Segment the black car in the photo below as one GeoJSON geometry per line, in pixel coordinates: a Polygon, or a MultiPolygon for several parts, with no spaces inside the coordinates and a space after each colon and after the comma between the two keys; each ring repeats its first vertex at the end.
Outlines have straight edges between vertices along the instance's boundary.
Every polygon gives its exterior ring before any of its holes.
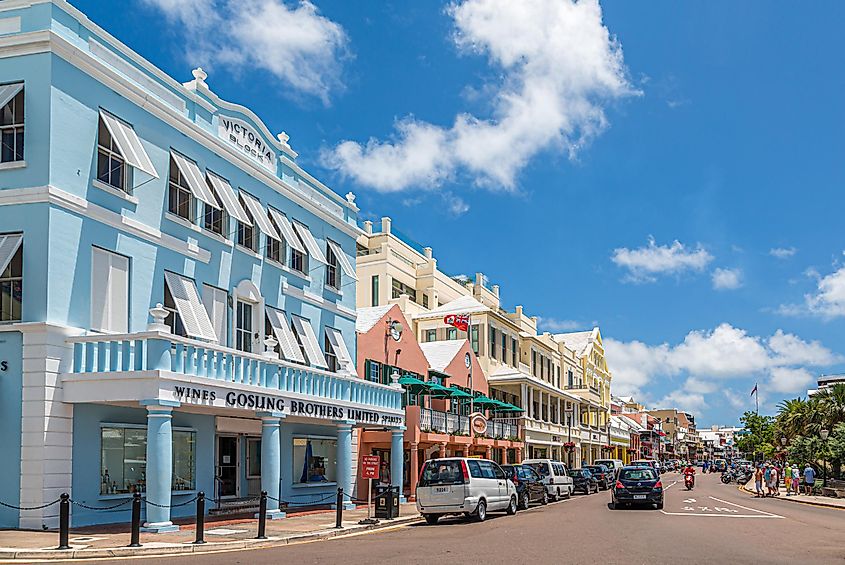
{"type": "Polygon", "coordinates": [[[646,467],[624,467],[620,472],[612,491],[611,509],[615,509],[622,505],[631,506],[636,504],[655,505],[657,509],[662,509],[664,505],[664,496],[663,487],[659,477],[653,469],[646,467]]]}
{"type": "Polygon", "coordinates": [[[612,473],[605,465],[599,464],[594,465],[590,465],[583,467],[590,471],[597,480],[601,490],[606,490],[611,487],[612,473]]]}
{"type": "Polygon", "coordinates": [[[598,481],[587,468],[582,469],[575,469],[571,470],[571,476],[573,480],[575,490],[580,490],[584,492],[584,494],[590,494],[594,492],[598,492],[599,488],[598,481]]]}
{"type": "Polygon", "coordinates": [[[544,505],[548,503],[548,494],[542,478],[534,469],[527,465],[502,465],[502,468],[507,478],[513,482],[516,488],[518,499],[518,507],[526,510],[531,502],[539,502],[544,505]]]}

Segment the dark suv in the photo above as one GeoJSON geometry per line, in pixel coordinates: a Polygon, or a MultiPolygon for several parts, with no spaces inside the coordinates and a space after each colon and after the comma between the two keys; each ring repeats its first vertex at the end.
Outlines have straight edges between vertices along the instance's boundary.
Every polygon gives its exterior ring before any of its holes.
{"type": "Polygon", "coordinates": [[[582,491],[585,494],[590,494],[594,492],[598,492],[599,488],[597,480],[588,469],[584,468],[585,469],[574,469],[570,472],[574,483],[574,489],[582,491]]]}
{"type": "Polygon", "coordinates": [[[516,487],[518,499],[518,507],[526,510],[531,502],[539,502],[544,505],[548,503],[548,494],[542,478],[534,469],[527,465],[503,465],[502,468],[507,478],[511,480],[516,487]]]}
{"type": "Polygon", "coordinates": [[[657,509],[662,509],[664,505],[664,493],[662,484],[656,472],[648,467],[624,467],[620,472],[612,491],[611,509],[615,509],[622,505],[630,506],[636,504],[655,505],[657,509]]]}
{"type": "Polygon", "coordinates": [[[590,471],[597,480],[601,490],[606,490],[611,487],[612,475],[609,469],[605,465],[599,464],[594,465],[590,465],[583,467],[590,471]]]}

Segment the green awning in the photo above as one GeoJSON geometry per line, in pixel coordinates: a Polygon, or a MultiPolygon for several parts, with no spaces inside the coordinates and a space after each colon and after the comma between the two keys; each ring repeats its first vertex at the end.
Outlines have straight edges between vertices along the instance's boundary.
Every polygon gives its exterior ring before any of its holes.
{"type": "Polygon", "coordinates": [[[509,403],[506,403],[507,407],[508,408],[503,408],[503,411],[516,412],[524,412],[524,409],[509,403]]]}
{"type": "Polygon", "coordinates": [[[496,399],[492,399],[492,400],[494,404],[493,409],[499,411],[504,411],[508,410],[511,406],[510,404],[500,401],[496,399]]]}
{"type": "Polygon", "coordinates": [[[429,389],[429,393],[431,396],[445,398],[452,396],[452,389],[430,381],[425,383],[429,389]]]}
{"type": "Polygon", "coordinates": [[[428,389],[429,384],[421,380],[411,376],[403,376],[399,378],[398,382],[407,389],[410,393],[415,394],[425,393],[428,389]]]}
{"type": "Polygon", "coordinates": [[[451,391],[452,397],[457,398],[472,398],[472,395],[452,385],[449,387],[451,391]]]}
{"type": "Polygon", "coordinates": [[[490,408],[495,408],[498,402],[491,399],[487,397],[482,395],[473,399],[473,404],[480,406],[484,406],[490,408]]]}

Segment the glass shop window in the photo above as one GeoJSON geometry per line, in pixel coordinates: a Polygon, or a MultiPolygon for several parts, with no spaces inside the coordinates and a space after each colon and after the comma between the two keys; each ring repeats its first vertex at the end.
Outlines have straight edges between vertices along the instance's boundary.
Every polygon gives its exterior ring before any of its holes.
{"type": "MultiPolygon", "coordinates": [[[[101,468],[100,495],[125,494],[146,491],[146,460],[147,428],[142,427],[103,426],[101,430],[101,468]]],[[[172,430],[172,454],[173,460],[172,491],[195,490],[196,432],[190,431],[172,430]]]]}
{"type": "Polygon", "coordinates": [[[299,484],[331,482],[336,482],[337,463],[336,459],[337,441],[333,439],[322,439],[299,437],[293,437],[293,473],[294,483],[299,484]]]}

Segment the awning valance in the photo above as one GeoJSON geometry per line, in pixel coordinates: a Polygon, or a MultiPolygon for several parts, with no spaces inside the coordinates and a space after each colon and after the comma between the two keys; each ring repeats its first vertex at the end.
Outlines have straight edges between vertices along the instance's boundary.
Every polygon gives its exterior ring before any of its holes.
{"type": "Polygon", "coordinates": [[[11,235],[0,236],[0,274],[2,274],[6,269],[20,246],[23,238],[22,234],[9,234],[11,235]]]}
{"type": "Polygon", "coordinates": [[[265,310],[267,318],[271,325],[274,335],[278,342],[283,357],[290,361],[301,363],[306,362],[295,336],[288,323],[284,312],[268,306],[265,310]]]}
{"type": "Polygon", "coordinates": [[[159,176],[133,128],[129,125],[121,121],[114,116],[100,109],[100,117],[111,135],[114,142],[121,154],[128,164],[143,171],[153,177],[158,178],[159,176]]]}
{"type": "Polygon", "coordinates": [[[256,198],[241,190],[240,195],[242,200],[252,216],[253,220],[261,232],[270,237],[277,240],[281,239],[278,233],[270,222],[269,217],[267,213],[261,204],[256,198]]]}
{"type": "Polygon", "coordinates": [[[358,280],[356,275],[355,268],[351,263],[339,244],[331,240],[327,240],[327,244],[334,254],[337,259],[339,264],[345,275],[355,280],[358,280]]]}
{"type": "Polygon", "coordinates": [[[328,368],[327,362],[316,338],[315,333],[309,321],[303,318],[297,316],[293,316],[292,321],[294,329],[304,349],[309,362],[312,366],[324,369],[328,368]]]}
{"type": "Polygon", "coordinates": [[[299,238],[295,233],[290,221],[286,216],[273,208],[269,208],[269,213],[279,230],[280,234],[288,246],[302,253],[306,252],[299,240],[299,238]]]}
{"type": "Polygon", "coordinates": [[[171,151],[171,157],[176,165],[181,175],[184,179],[194,197],[216,209],[222,208],[214,196],[204,176],[195,162],[174,151],[171,151]]]}
{"type": "Polygon", "coordinates": [[[333,328],[328,327],[325,329],[327,338],[336,356],[343,371],[349,374],[356,374],[355,365],[347,348],[341,332],[333,328]]]}
{"type": "Polygon", "coordinates": [[[232,218],[248,225],[253,225],[248,216],[241,206],[235,193],[233,188],[227,180],[211,172],[207,171],[207,177],[214,191],[228,214],[232,218]]]}
{"type": "Polygon", "coordinates": [[[313,235],[307,226],[298,222],[294,222],[293,225],[296,232],[300,237],[307,250],[310,257],[319,262],[324,264],[328,263],[324,254],[313,235]]]}
{"type": "Polygon", "coordinates": [[[165,281],[186,332],[189,337],[216,342],[217,336],[208,314],[199,297],[194,281],[171,272],[165,272],[165,281]]]}

